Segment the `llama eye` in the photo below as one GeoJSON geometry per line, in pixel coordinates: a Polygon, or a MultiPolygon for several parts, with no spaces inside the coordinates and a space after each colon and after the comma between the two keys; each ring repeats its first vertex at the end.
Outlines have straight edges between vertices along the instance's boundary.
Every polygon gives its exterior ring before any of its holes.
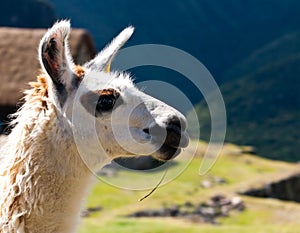
{"type": "Polygon", "coordinates": [[[99,112],[104,111],[108,111],[112,109],[113,108],[116,101],[116,97],[113,95],[102,95],[104,96],[100,96],[97,103],[96,108],[97,111],[99,112]]]}
{"type": "Polygon", "coordinates": [[[96,92],[97,94],[98,92],[99,96],[96,107],[96,111],[95,115],[98,116],[103,114],[101,113],[107,112],[111,110],[115,107],[116,103],[120,104],[122,101],[119,100],[120,93],[116,90],[112,88],[107,88],[109,89],[103,89],[96,92]],[[118,99],[118,103],[117,101],[118,99]]]}
{"type": "Polygon", "coordinates": [[[120,93],[116,90],[111,88],[107,89],[105,89],[94,91],[92,91],[88,92],[80,97],[80,101],[82,105],[87,111],[88,112],[96,117],[99,117],[104,116],[114,108],[118,107],[119,105],[123,104],[123,102],[122,98],[118,98],[120,97],[120,93]]]}

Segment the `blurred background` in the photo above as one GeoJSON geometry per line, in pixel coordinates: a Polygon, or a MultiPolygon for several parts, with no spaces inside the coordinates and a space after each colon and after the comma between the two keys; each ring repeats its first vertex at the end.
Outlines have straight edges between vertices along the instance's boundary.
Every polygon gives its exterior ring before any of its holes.
{"type": "MultiPolygon", "coordinates": [[[[237,192],[262,197],[271,197],[299,202],[300,182],[297,163],[300,158],[300,2],[296,0],[165,0],[140,1],[136,0],[125,1],[79,0],[66,1],[55,0],[2,0],[0,20],[0,79],[2,83],[0,89],[0,105],[1,129],[4,134],[8,114],[14,112],[18,106],[18,100],[28,81],[32,81],[39,66],[36,53],[39,40],[47,28],[59,19],[70,19],[74,29],[71,38],[72,54],[77,62],[81,64],[92,57],[100,50],[120,31],[128,25],[134,25],[136,29],[134,36],[125,46],[152,43],[172,46],[190,53],[205,65],[218,83],[226,105],[227,115],[227,127],[226,144],[220,160],[210,175],[203,177],[197,177],[197,162],[191,166],[195,168],[194,173],[183,175],[174,186],[164,189],[144,207],[179,204],[174,212],[193,212],[186,202],[196,206],[199,197],[210,198],[218,193],[232,194],[237,192]],[[164,192],[173,192],[175,186],[175,196],[169,199],[164,192]],[[221,177],[225,182],[215,181],[221,177]],[[188,205],[182,207],[182,202],[188,205]]],[[[144,219],[139,222],[122,217],[127,214],[128,206],[106,203],[117,202],[106,198],[96,198],[99,191],[111,197],[117,192],[110,187],[102,188],[96,187],[87,205],[101,205],[98,213],[94,213],[84,221],[81,231],[97,232],[102,226],[105,232],[176,232],[198,232],[202,229],[208,232],[296,232],[300,224],[300,207],[296,203],[273,200],[267,204],[264,200],[245,197],[245,212],[220,220],[222,227],[217,229],[210,225],[205,227],[195,224],[195,222],[215,222],[196,219],[190,216],[189,221],[169,219],[169,225],[157,220],[144,219]],[[100,224],[98,220],[106,215],[107,222],[100,224]],[[265,228],[258,227],[265,221],[265,228]],[[151,224],[152,229],[142,227],[151,224]],[[103,215],[105,208],[110,211],[103,215]]],[[[210,136],[210,116],[202,95],[193,84],[176,72],[156,67],[132,68],[136,82],[148,80],[162,80],[178,87],[186,94],[195,107],[199,120],[201,131],[198,153],[200,158],[210,136]]],[[[130,204],[132,209],[141,211],[141,205],[131,202],[138,194],[125,191],[123,204],[130,204]]],[[[186,116],[190,114],[191,109],[184,109],[186,116]]]]}

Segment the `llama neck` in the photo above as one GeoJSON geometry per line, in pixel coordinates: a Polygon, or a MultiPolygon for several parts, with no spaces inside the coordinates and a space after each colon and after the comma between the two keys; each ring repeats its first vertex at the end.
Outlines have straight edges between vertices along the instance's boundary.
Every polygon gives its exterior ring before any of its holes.
{"type": "MultiPolygon", "coordinates": [[[[76,149],[76,145],[63,127],[55,109],[48,109],[47,111],[41,110],[34,113],[25,119],[21,119],[9,137],[7,145],[3,150],[5,160],[0,178],[0,192],[2,196],[0,198],[0,224],[5,226],[3,232],[46,232],[58,232],[65,233],[73,232],[74,227],[79,218],[81,203],[87,191],[91,178],[91,173],[81,159],[76,149]]],[[[22,114],[27,114],[21,112],[19,117],[22,118],[22,114]]]]}

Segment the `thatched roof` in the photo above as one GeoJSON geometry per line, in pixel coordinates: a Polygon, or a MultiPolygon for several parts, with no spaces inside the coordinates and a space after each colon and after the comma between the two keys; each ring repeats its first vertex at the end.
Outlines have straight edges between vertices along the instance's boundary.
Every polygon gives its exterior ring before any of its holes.
{"type": "MultiPolygon", "coordinates": [[[[27,82],[35,80],[38,73],[39,65],[37,51],[39,42],[46,30],[42,29],[29,29],[7,28],[0,28],[0,85],[0,106],[15,106],[19,99],[23,96],[22,91],[28,87],[27,82]]],[[[70,38],[70,43],[71,53],[76,63],[81,64],[90,59],[95,55],[96,50],[91,36],[85,30],[77,29],[73,29],[70,38]]]]}

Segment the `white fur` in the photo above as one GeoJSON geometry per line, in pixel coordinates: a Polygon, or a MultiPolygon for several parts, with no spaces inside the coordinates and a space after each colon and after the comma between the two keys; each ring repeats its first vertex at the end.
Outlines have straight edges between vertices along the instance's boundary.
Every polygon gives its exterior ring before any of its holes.
{"type": "MultiPolygon", "coordinates": [[[[41,54],[42,50],[41,46],[55,33],[60,35],[56,40],[67,40],[70,30],[70,24],[66,20],[56,24],[45,35],[40,43],[39,56],[44,73],[38,84],[45,87],[48,94],[41,94],[42,87],[35,87],[31,90],[26,91],[25,103],[16,115],[17,119],[12,123],[16,125],[6,143],[0,150],[0,233],[70,233],[75,231],[79,219],[81,204],[89,187],[92,174],[82,159],[82,154],[78,153],[77,146],[74,140],[74,126],[72,120],[72,112],[77,91],[68,86],[65,79],[63,82],[68,92],[66,101],[61,108],[54,85],[47,71],[43,66],[41,54]]],[[[157,146],[149,141],[149,136],[142,130],[155,124],[163,126],[168,119],[177,116],[185,123],[184,116],[171,107],[141,92],[135,88],[128,74],[115,72],[107,73],[85,68],[85,78],[82,82],[83,91],[80,95],[95,89],[112,88],[118,91],[124,100],[124,104],[115,109],[111,115],[105,115],[96,119],[96,126],[100,142],[105,152],[98,158],[92,156],[99,156],[99,151],[93,151],[93,145],[99,143],[87,133],[84,138],[89,146],[85,153],[92,169],[100,168],[114,158],[124,156],[136,156],[155,151],[157,146]],[[134,140],[126,136],[126,128],[133,136],[134,140]],[[118,140],[113,136],[116,132],[120,136],[118,140]]],[[[102,67],[106,67],[118,50],[132,34],[133,28],[126,29],[102,52],[92,61],[102,67]]],[[[67,58],[68,70],[62,75],[70,84],[74,76],[69,73],[74,69],[67,46],[60,53],[60,59],[67,58]]],[[[95,116],[86,112],[83,106],[78,105],[78,110],[86,113],[86,120],[95,116]]]]}
{"type": "MultiPolygon", "coordinates": [[[[134,27],[130,26],[126,28],[108,45],[97,55],[93,61],[97,67],[101,67],[101,68],[111,63],[111,62],[117,53],[120,48],[124,45],[129,38],[130,38],[134,31],[134,27]]],[[[89,64],[91,63],[87,63],[87,66],[91,65],[89,64]]]]}

